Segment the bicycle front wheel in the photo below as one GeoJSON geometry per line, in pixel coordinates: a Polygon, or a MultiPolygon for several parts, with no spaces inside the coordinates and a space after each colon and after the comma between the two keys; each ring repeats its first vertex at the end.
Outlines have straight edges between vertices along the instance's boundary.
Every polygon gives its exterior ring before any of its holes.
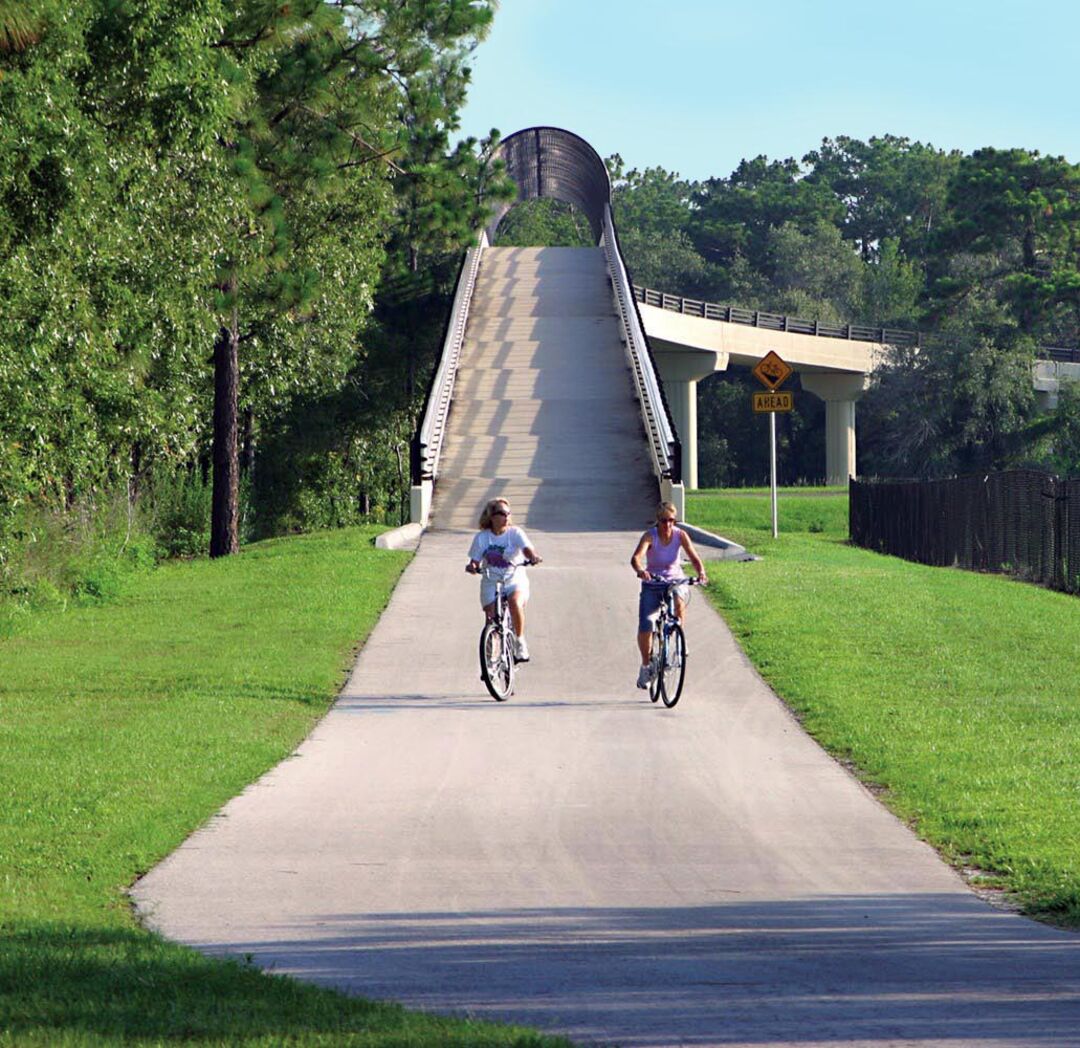
{"type": "Polygon", "coordinates": [[[486,623],[480,636],[480,662],[482,678],[489,692],[496,701],[505,701],[513,691],[514,661],[509,647],[507,635],[494,623],[486,623]]]}
{"type": "Polygon", "coordinates": [[[662,657],[659,677],[661,694],[665,706],[672,707],[678,702],[683,686],[686,658],[684,634],[682,628],[677,624],[671,626],[662,648],[662,657]]]}

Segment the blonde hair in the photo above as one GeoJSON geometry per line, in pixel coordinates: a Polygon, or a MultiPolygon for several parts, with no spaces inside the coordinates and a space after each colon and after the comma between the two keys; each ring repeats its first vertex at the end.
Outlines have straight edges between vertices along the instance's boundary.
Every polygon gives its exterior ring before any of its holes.
{"type": "Polygon", "coordinates": [[[507,499],[499,497],[489,500],[485,505],[479,519],[479,530],[486,530],[490,528],[493,511],[499,506],[503,506],[510,512],[510,505],[507,499]]]}
{"type": "Polygon", "coordinates": [[[654,517],[655,522],[659,523],[661,516],[670,512],[678,521],[678,514],[676,506],[671,501],[663,501],[658,504],[654,517]]]}

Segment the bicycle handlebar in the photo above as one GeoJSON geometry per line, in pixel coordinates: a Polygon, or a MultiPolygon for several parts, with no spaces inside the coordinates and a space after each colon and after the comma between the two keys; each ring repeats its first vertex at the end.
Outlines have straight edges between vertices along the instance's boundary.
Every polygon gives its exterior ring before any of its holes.
{"type": "MultiPolygon", "coordinates": [[[[493,581],[504,581],[504,576],[495,574],[495,572],[490,565],[484,563],[481,567],[475,568],[471,567],[471,562],[465,566],[465,573],[481,575],[493,581]]],[[[530,560],[525,560],[521,565],[510,565],[514,567],[536,566],[543,562],[543,557],[530,560]]]]}

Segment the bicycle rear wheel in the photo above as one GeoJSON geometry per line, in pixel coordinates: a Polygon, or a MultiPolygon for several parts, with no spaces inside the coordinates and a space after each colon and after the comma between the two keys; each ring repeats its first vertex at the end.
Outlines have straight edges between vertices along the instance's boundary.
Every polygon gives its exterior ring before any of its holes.
{"type": "Polygon", "coordinates": [[[683,686],[686,658],[684,634],[682,628],[675,624],[670,627],[662,649],[663,656],[659,673],[661,696],[666,707],[672,707],[678,702],[683,686]]]}
{"type": "Polygon", "coordinates": [[[480,662],[482,678],[489,692],[496,701],[505,701],[513,691],[514,661],[507,642],[507,638],[495,623],[486,623],[480,636],[480,662]]]}
{"type": "Polygon", "coordinates": [[[660,668],[662,643],[660,634],[658,630],[654,630],[651,636],[651,642],[649,662],[651,673],[648,689],[650,699],[654,704],[660,698],[661,680],[660,668]]]}

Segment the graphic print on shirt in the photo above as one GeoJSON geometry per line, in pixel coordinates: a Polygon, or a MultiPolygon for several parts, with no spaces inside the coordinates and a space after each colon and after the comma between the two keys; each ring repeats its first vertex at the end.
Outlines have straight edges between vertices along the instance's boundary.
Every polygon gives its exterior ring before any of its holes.
{"type": "Polygon", "coordinates": [[[484,560],[489,567],[508,577],[524,563],[524,551],[529,545],[528,537],[520,528],[511,527],[497,536],[489,530],[481,531],[474,536],[469,555],[470,559],[478,561],[484,560]]]}

